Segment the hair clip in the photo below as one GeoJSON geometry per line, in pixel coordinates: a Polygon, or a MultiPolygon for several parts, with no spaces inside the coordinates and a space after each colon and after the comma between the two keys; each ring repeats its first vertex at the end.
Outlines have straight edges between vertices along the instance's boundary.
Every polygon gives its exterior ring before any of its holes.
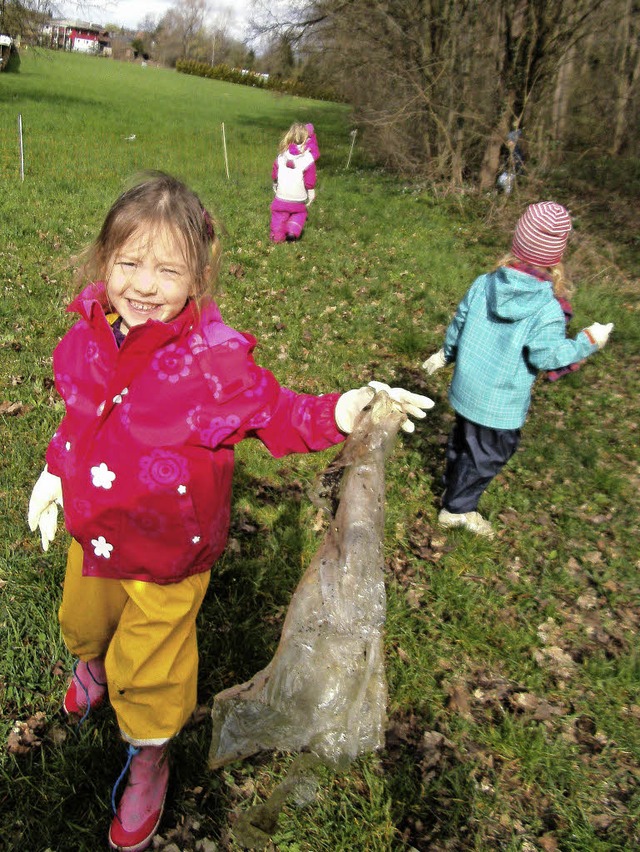
{"type": "Polygon", "coordinates": [[[212,243],[215,237],[215,232],[212,218],[206,208],[201,207],[205,224],[205,229],[208,239],[212,243]]]}

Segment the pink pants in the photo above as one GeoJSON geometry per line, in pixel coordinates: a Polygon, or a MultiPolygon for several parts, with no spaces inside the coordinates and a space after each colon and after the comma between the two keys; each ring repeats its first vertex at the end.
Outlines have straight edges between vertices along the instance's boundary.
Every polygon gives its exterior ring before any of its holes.
{"type": "Polygon", "coordinates": [[[274,242],[282,242],[288,238],[297,239],[301,236],[307,217],[307,208],[304,202],[288,202],[275,198],[271,205],[270,239],[274,242]]]}

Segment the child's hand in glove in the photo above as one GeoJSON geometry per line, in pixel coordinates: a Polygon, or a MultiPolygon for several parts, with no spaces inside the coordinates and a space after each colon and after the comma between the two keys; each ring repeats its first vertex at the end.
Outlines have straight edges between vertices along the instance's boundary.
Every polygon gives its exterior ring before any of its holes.
{"type": "Polygon", "coordinates": [[[604,324],[594,323],[592,325],[584,329],[584,331],[593,343],[601,349],[607,342],[614,325],[613,323],[604,324]]]}
{"type": "Polygon", "coordinates": [[[57,528],[58,505],[63,506],[62,490],[60,478],[48,472],[46,465],[35,485],[30,498],[28,513],[28,522],[30,529],[34,532],[39,526],[43,550],[47,551],[49,545],[54,538],[57,528]]]}
{"type": "Polygon", "coordinates": [[[440,349],[426,360],[422,363],[422,367],[428,375],[431,375],[440,369],[446,366],[447,362],[444,354],[444,350],[440,349]]]}
{"type": "Polygon", "coordinates": [[[368,404],[376,393],[381,390],[385,391],[399,406],[407,417],[401,428],[408,433],[415,431],[415,424],[410,420],[409,416],[420,419],[425,417],[425,410],[431,409],[434,405],[433,401],[428,397],[410,392],[402,388],[392,388],[386,384],[373,381],[366,386],[346,392],[338,400],[335,411],[336,424],[341,431],[347,434],[351,433],[358,415],[368,404]]]}

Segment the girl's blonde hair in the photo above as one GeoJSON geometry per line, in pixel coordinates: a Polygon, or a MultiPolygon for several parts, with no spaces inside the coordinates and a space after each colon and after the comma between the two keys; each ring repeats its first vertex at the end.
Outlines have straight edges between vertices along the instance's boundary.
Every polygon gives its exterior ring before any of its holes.
{"type": "Polygon", "coordinates": [[[217,233],[218,227],[196,194],[179,180],[161,171],[147,171],[137,176],[111,207],[96,239],[85,251],[76,275],[76,282],[80,291],[88,282],[108,279],[110,264],[117,252],[136,231],[146,230],[151,241],[160,228],[167,227],[183,249],[184,259],[192,279],[191,297],[198,307],[206,295],[213,292],[219,268],[220,242],[217,233]]]}
{"type": "MultiPolygon", "coordinates": [[[[561,261],[553,266],[544,268],[547,273],[551,276],[553,292],[556,297],[561,298],[569,299],[575,294],[575,288],[571,281],[567,278],[564,265],[561,261]]],[[[505,256],[497,263],[496,268],[511,266],[517,266],[523,262],[514,255],[510,253],[505,256]]]]}
{"type": "Polygon", "coordinates": [[[281,139],[278,147],[278,151],[280,154],[285,153],[289,146],[289,145],[294,144],[300,147],[305,145],[309,138],[309,132],[307,128],[304,124],[295,121],[281,139]]]}

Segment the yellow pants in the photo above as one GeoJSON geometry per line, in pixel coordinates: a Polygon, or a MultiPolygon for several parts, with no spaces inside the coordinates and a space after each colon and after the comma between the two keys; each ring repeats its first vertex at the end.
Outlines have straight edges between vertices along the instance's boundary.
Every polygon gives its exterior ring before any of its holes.
{"type": "Polygon", "coordinates": [[[195,575],[175,584],[161,585],[133,580],[118,580],[82,576],[82,548],[74,539],[69,549],[59,620],[64,640],[71,653],[85,661],[104,656],[110,702],[114,708],[123,738],[134,745],[160,745],[178,733],[196,706],[198,661],[195,621],[209,583],[210,572],[195,575]]]}

